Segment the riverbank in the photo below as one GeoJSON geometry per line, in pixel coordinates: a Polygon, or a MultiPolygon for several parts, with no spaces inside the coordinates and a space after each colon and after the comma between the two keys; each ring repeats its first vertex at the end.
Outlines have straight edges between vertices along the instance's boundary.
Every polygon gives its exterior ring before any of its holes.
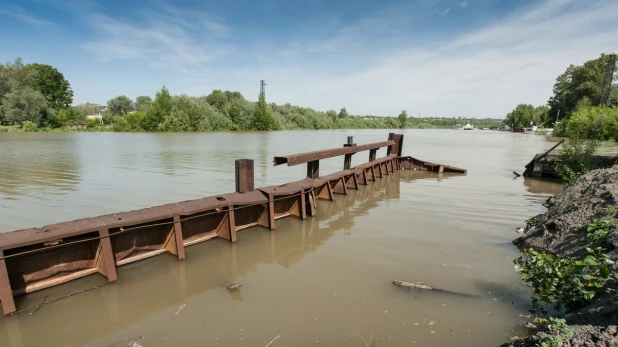
{"type": "Polygon", "coordinates": [[[563,316],[569,326],[563,326],[550,321],[549,333],[543,332],[502,346],[613,346],[618,345],[618,298],[617,289],[618,233],[616,229],[618,222],[618,165],[608,169],[595,170],[579,178],[575,182],[547,201],[548,211],[529,220],[522,236],[512,242],[525,254],[524,261],[517,263],[524,279],[533,285],[533,295],[541,302],[562,304],[567,310],[558,310],[558,315],[563,316]],[[539,253],[531,253],[530,248],[539,253]]]}

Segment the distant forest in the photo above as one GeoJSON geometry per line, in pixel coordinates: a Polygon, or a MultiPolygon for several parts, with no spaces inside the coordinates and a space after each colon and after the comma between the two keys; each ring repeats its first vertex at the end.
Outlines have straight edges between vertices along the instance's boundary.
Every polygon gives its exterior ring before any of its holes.
{"type": "Polygon", "coordinates": [[[215,90],[206,96],[171,95],[166,87],[162,87],[153,98],[141,95],[134,100],[122,94],[110,100],[104,105],[90,103],[72,105],[73,91],[62,73],[52,66],[40,64],[23,64],[20,58],[11,63],[0,64],[0,123],[8,126],[0,127],[0,131],[61,131],[70,130],[137,132],[218,131],[230,131],[316,129],[339,129],[450,128],[454,125],[471,123],[476,127],[498,126],[502,123],[502,119],[423,118],[409,117],[404,110],[398,116],[388,117],[350,114],[346,109],[323,111],[288,104],[280,105],[266,102],[264,95],[260,94],[257,102],[247,101],[240,92],[215,90]],[[101,114],[101,117],[87,117],[101,114]]]}

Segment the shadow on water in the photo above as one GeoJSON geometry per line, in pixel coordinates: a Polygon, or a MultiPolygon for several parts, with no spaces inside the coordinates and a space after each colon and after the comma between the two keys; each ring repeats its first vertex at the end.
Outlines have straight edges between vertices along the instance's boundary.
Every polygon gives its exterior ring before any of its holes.
{"type": "Polygon", "coordinates": [[[15,347],[37,345],[52,345],[66,340],[69,335],[73,345],[82,345],[102,335],[129,327],[171,307],[177,307],[191,298],[213,290],[227,292],[224,296],[237,303],[243,302],[242,291],[229,291],[224,287],[247,273],[259,272],[262,265],[269,264],[290,268],[308,254],[316,251],[338,232],[350,233],[356,218],[363,216],[386,201],[400,198],[400,183],[419,179],[442,179],[450,176],[434,174],[407,176],[402,173],[390,175],[357,190],[349,190],[349,195],[338,196],[334,201],[319,200],[317,216],[303,221],[291,217],[277,221],[277,230],[271,232],[265,229],[253,228],[239,232],[237,243],[233,244],[219,238],[186,248],[186,261],[177,261],[175,257],[166,254],[120,267],[118,271],[120,283],[105,285],[104,277],[96,275],[16,298],[18,310],[39,305],[42,301],[48,301],[102,285],[98,288],[43,306],[32,315],[27,311],[11,317],[0,318],[0,345],[15,347]]]}

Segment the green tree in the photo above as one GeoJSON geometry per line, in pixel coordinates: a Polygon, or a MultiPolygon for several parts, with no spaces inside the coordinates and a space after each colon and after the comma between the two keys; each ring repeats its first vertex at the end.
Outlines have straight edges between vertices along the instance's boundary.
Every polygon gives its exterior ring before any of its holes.
{"type": "Polygon", "coordinates": [[[213,90],[213,92],[206,97],[207,100],[210,105],[214,107],[221,112],[224,112],[227,104],[228,102],[228,98],[225,93],[220,90],[213,90]]]}
{"type": "MultiPolygon", "coordinates": [[[[576,109],[577,104],[582,98],[587,97],[591,101],[592,105],[598,105],[600,102],[601,90],[603,83],[608,60],[608,55],[602,53],[599,58],[587,61],[582,66],[570,65],[563,74],[559,75],[553,88],[553,94],[547,102],[550,107],[549,116],[553,122],[560,110],[560,117],[564,119],[568,119],[576,109]]],[[[615,84],[611,90],[612,100],[615,100],[618,95],[618,88],[615,84]]]]}
{"type": "Polygon", "coordinates": [[[11,124],[21,124],[24,122],[29,121],[38,124],[42,119],[46,119],[54,115],[54,110],[49,107],[47,101],[43,95],[38,91],[26,88],[13,91],[4,96],[2,108],[5,120],[11,124]]]}
{"type": "Polygon", "coordinates": [[[338,118],[341,119],[346,119],[350,117],[350,116],[345,107],[341,109],[338,115],[338,118]]]}
{"type": "Polygon", "coordinates": [[[37,72],[36,83],[36,87],[39,92],[41,92],[51,107],[57,110],[68,108],[73,101],[73,92],[69,82],[64,77],[64,75],[55,68],[49,65],[35,63],[31,64],[28,64],[27,67],[37,72]]]}
{"type": "Polygon", "coordinates": [[[276,130],[276,126],[275,121],[273,117],[272,112],[269,108],[265,100],[265,96],[260,93],[258,101],[255,105],[254,109],[253,122],[253,130],[263,131],[276,130]]]}
{"type": "Polygon", "coordinates": [[[145,110],[152,102],[152,98],[149,96],[139,96],[136,98],[135,105],[135,109],[138,111],[145,111],[145,110]]]}
{"type": "Polygon", "coordinates": [[[150,131],[156,131],[158,127],[170,113],[173,105],[173,101],[168,89],[164,85],[161,90],[156,93],[155,99],[151,105],[147,108],[143,117],[141,118],[140,125],[143,130],[150,131]]]}
{"type": "Polygon", "coordinates": [[[405,110],[403,110],[399,115],[398,117],[399,127],[403,129],[404,128],[406,127],[406,123],[408,118],[407,111],[405,110]]]}
{"type": "Polygon", "coordinates": [[[113,116],[125,115],[134,110],[133,101],[126,96],[122,95],[116,97],[112,99],[107,102],[107,106],[108,110],[111,114],[113,116]]]}

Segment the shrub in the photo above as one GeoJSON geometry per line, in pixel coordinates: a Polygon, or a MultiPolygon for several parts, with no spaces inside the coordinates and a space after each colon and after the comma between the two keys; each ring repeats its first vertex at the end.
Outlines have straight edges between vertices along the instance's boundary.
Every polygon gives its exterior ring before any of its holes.
{"type": "Polygon", "coordinates": [[[533,306],[538,311],[544,305],[553,304],[556,309],[560,310],[564,307],[571,310],[590,302],[598,290],[602,288],[610,278],[610,271],[607,265],[613,263],[603,252],[603,248],[599,247],[594,249],[587,248],[587,254],[580,258],[562,257],[546,253],[538,252],[533,249],[523,250],[523,256],[514,260],[517,271],[521,273],[522,280],[532,286],[533,306]]]}
{"type": "Polygon", "coordinates": [[[30,121],[24,121],[22,124],[22,130],[25,132],[37,132],[38,130],[38,126],[34,123],[30,121]]]}
{"type": "Polygon", "coordinates": [[[586,140],[578,133],[571,133],[570,140],[563,145],[563,151],[557,168],[560,176],[564,182],[568,185],[572,184],[576,179],[590,171],[595,169],[595,164],[593,156],[600,143],[595,140],[586,140]]]}

